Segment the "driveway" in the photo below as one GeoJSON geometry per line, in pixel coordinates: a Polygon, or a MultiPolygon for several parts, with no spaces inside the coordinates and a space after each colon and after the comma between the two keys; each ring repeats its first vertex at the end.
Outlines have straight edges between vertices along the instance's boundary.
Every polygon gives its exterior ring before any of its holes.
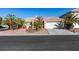
{"type": "MultiPolygon", "coordinates": [[[[47,30],[50,36],[51,35],[75,35],[76,33],[71,32],[67,30],[61,29],[47,29],[47,30]]],[[[78,32],[78,34],[79,34],[79,33],[78,32]]]]}

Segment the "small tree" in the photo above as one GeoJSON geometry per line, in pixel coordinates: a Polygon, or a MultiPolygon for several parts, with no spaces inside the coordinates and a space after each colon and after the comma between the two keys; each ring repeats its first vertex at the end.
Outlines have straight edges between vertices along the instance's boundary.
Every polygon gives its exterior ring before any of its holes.
{"type": "Polygon", "coordinates": [[[17,28],[19,28],[23,26],[25,22],[23,19],[19,18],[18,17],[15,21],[17,25],[17,28]]]}
{"type": "Polygon", "coordinates": [[[39,25],[40,29],[42,27],[44,27],[44,21],[42,16],[38,17],[37,18],[39,22],[40,27],[39,25]]]}
{"type": "Polygon", "coordinates": [[[39,28],[45,27],[44,26],[44,22],[42,17],[38,17],[35,19],[38,19],[34,21],[34,25],[37,31],[39,28]]]}
{"type": "Polygon", "coordinates": [[[12,25],[14,24],[14,19],[15,21],[16,17],[14,14],[9,14],[4,18],[6,19],[5,24],[7,24],[9,27],[9,29],[12,29],[12,25]]]}
{"type": "Polygon", "coordinates": [[[36,29],[37,31],[39,27],[39,21],[35,20],[34,22],[34,26],[36,29]]]}

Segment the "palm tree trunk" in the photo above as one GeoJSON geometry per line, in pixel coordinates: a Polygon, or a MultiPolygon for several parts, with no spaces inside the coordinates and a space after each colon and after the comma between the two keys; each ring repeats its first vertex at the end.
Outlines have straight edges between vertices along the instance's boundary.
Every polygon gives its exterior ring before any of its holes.
{"type": "Polygon", "coordinates": [[[9,30],[11,30],[11,25],[7,25],[9,26],[9,30]]]}
{"type": "Polygon", "coordinates": [[[36,32],[38,29],[36,25],[36,27],[36,32]]]}
{"type": "Polygon", "coordinates": [[[10,24],[10,29],[11,31],[12,27],[10,24]]]}

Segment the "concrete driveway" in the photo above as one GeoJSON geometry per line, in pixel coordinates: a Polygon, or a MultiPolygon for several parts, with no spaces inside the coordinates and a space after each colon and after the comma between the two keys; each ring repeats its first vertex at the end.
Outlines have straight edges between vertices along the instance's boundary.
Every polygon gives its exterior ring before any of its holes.
{"type": "MultiPolygon", "coordinates": [[[[67,30],[61,29],[47,29],[47,30],[50,36],[51,35],[75,35],[76,33],[71,32],[67,30]]],[[[79,33],[78,32],[78,34],[79,34],[79,33]]]]}

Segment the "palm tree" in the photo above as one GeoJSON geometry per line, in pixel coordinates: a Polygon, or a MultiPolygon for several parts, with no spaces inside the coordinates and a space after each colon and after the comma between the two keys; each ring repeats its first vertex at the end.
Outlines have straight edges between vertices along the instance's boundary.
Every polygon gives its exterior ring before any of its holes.
{"type": "Polygon", "coordinates": [[[78,23],[79,25],[79,19],[75,17],[78,16],[70,13],[68,14],[63,16],[64,20],[65,18],[64,24],[64,28],[67,29],[73,28],[74,24],[73,26],[73,23],[78,23]]]}
{"type": "Polygon", "coordinates": [[[21,18],[17,18],[15,21],[17,25],[17,28],[20,28],[24,25],[25,21],[21,18]]]}
{"type": "Polygon", "coordinates": [[[40,16],[36,18],[38,20],[35,20],[34,25],[36,28],[37,31],[37,28],[43,28],[44,26],[44,21],[42,16],[40,16]]]}
{"type": "Polygon", "coordinates": [[[34,21],[34,26],[36,29],[37,30],[45,26],[44,25],[43,17],[42,16],[40,17],[35,18],[38,19],[34,21]]]}
{"type": "Polygon", "coordinates": [[[36,18],[38,19],[40,23],[40,27],[43,27],[44,29],[44,21],[42,16],[36,18]]]}
{"type": "Polygon", "coordinates": [[[39,21],[37,20],[34,21],[34,26],[36,29],[37,31],[39,26],[39,21]]]}
{"type": "Polygon", "coordinates": [[[6,20],[5,25],[6,23],[9,27],[9,29],[12,29],[12,24],[13,26],[14,21],[16,18],[17,17],[13,14],[8,14],[5,18],[6,20]]]}

